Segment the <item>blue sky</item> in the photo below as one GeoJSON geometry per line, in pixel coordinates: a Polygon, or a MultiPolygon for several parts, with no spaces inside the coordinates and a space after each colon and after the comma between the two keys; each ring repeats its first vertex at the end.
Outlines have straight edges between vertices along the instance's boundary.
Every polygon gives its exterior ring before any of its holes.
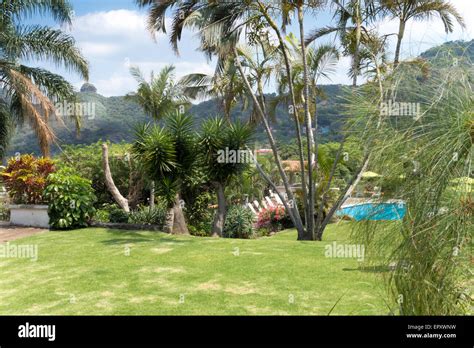
{"type": "MultiPolygon", "coordinates": [[[[196,51],[197,41],[193,33],[185,32],[180,45],[181,54],[178,58],[172,51],[165,36],[160,34],[155,43],[146,28],[146,11],[138,9],[133,0],[72,0],[75,16],[72,28],[66,29],[76,40],[79,47],[90,63],[90,82],[98,87],[98,92],[106,96],[123,95],[134,90],[136,85],[128,70],[130,65],[137,65],[147,74],[153,70],[157,71],[168,64],[175,64],[177,77],[194,72],[213,73],[213,63],[208,61],[201,53],[196,51]]],[[[428,22],[409,22],[402,52],[404,56],[415,56],[428,48],[446,41],[460,39],[469,40],[473,38],[473,22],[468,15],[474,12],[474,0],[450,0],[465,17],[469,28],[462,32],[457,26],[454,34],[446,35],[439,19],[428,22]]],[[[350,62],[347,57],[340,61],[337,72],[330,81],[321,81],[325,83],[351,83],[346,75],[350,62]]],[[[305,24],[308,29],[324,26],[330,23],[331,17],[329,13],[323,12],[314,17],[308,19],[305,24]]],[[[47,68],[63,75],[79,89],[83,82],[78,76],[43,62],[34,63],[47,68]]],[[[379,31],[384,34],[396,32],[397,22],[387,20],[378,24],[379,31]]],[[[51,24],[49,20],[33,17],[32,22],[44,24],[51,24]]],[[[391,50],[393,53],[393,42],[391,42],[391,50]]]]}

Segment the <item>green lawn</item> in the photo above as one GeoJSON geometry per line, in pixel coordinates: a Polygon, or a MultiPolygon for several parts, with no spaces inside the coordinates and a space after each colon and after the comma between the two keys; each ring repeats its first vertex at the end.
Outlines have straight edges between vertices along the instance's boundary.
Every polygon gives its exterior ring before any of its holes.
{"type": "Polygon", "coordinates": [[[273,237],[251,240],[220,239],[193,237],[178,237],[156,232],[130,232],[102,229],[87,229],[63,232],[49,232],[18,240],[10,244],[38,244],[38,261],[16,258],[0,258],[0,315],[18,314],[97,315],[281,315],[289,314],[310,315],[326,315],[340,298],[331,315],[360,315],[387,314],[381,274],[359,266],[357,259],[328,258],[324,256],[324,246],[336,240],[342,244],[348,237],[349,223],[329,226],[323,242],[296,242],[295,231],[282,232],[273,237]]]}

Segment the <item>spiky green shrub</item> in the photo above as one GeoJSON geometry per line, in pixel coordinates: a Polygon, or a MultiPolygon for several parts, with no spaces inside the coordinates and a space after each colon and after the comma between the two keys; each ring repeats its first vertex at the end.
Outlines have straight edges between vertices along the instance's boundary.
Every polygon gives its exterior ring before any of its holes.
{"type": "Polygon", "coordinates": [[[155,225],[163,227],[164,226],[167,214],[167,208],[165,204],[156,204],[153,208],[148,206],[140,206],[129,214],[128,222],[131,223],[136,224],[155,225]]]}
{"type": "Polygon", "coordinates": [[[224,227],[223,236],[229,238],[241,238],[245,239],[249,238],[253,236],[253,225],[254,215],[247,207],[236,205],[229,208],[226,218],[224,227]]]}

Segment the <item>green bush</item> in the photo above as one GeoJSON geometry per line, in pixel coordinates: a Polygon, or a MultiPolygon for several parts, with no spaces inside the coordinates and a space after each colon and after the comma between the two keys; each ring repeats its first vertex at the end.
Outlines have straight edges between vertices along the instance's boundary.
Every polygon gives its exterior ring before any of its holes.
{"type": "Polygon", "coordinates": [[[126,212],[122,209],[115,205],[113,205],[109,211],[109,221],[112,223],[128,223],[130,214],[126,212]]]}
{"type": "Polygon", "coordinates": [[[129,214],[129,222],[136,224],[155,225],[163,227],[165,223],[167,212],[166,206],[163,204],[157,204],[153,209],[148,206],[139,206],[137,210],[134,211],[129,214]]]}
{"type": "Polygon", "coordinates": [[[110,212],[106,209],[98,209],[95,214],[94,219],[94,221],[105,223],[111,222],[110,221],[110,212]]]}
{"type": "Polygon", "coordinates": [[[6,203],[1,201],[0,202],[0,221],[9,221],[10,217],[9,209],[8,208],[6,203]]]}
{"type": "Polygon", "coordinates": [[[253,236],[253,224],[254,216],[252,212],[244,206],[237,205],[231,207],[228,211],[224,228],[223,236],[229,238],[242,238],[246,239],[253,236]]]}
{"type": "Polygon", "coordinates": [[[212,225],[210,224],[204,224],[202,223],[198,225],[188,225],[188,230],[191,235],[199,237],[205,237],[210,236],[210,233],[212,225]]]}
{"type": "MultiPolygon", "coordinates": [[[[102,164],[102,145],[103,141],[99,141],[89,145],[69,145],[65,146],[62,152],[58,157],[58,166],[63,164],[74,169],[79,175],[92,181],[92,186],[97,197],[97,207],[104,203],[113,205],[115,201],[106,186],[102,164]]],[[[130,202],[131,207],[140,203],[144,203],[149,195],[147,188],[149,184],[148,180],[141,172],[140,165],[133,157],[129,155],[131,145],[124,143],[117,144],[109,144],[109,162],[114,181],[117,187],[122,194],[126,196],[130,194],[132,198],[130,202]]]]}
{"type": "Polygon", "coordinates": [[[74,174],[72,170],[68,169],[63,169],[55,173],[49,174],[48,179],[49,183],[44,192],[44,196],[49,203],[48,207],[48,211],[50,219],[50,226],[54,229],[68,229],[86,227],[93,216],[95,212],[94,204],[96,200],[90,181],[74,174]]]}

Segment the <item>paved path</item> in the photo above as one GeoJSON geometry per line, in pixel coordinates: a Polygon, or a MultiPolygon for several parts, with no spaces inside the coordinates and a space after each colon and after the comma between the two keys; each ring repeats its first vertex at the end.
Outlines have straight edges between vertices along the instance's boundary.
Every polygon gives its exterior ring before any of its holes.
{"type": "Polygon", "coordinates": [[[49,230],[43,229],[33,228],[16,226],[12,226],[7,223],[0,222],[0,243],[8,242],[14,240],[32,235],[48,231],[49,230]]]}

